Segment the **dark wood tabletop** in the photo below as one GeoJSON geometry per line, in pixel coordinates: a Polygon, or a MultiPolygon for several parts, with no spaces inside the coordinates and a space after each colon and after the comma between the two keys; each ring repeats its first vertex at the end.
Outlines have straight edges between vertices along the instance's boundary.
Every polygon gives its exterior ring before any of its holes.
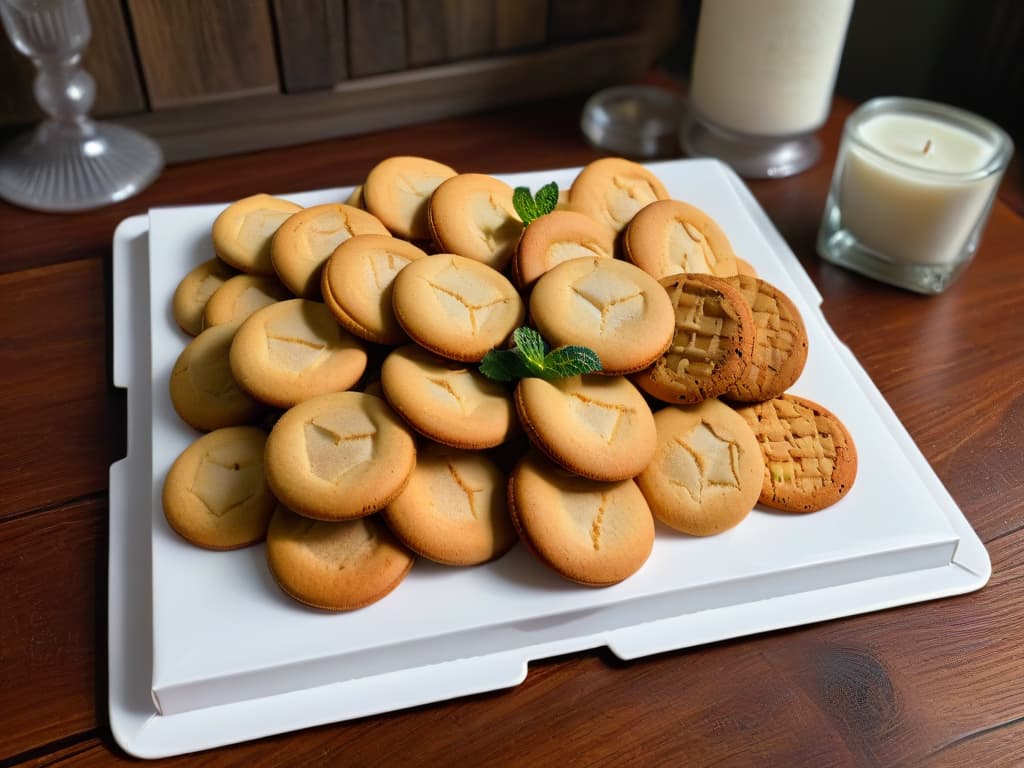
{"type": "MultiPolygon", "coordinates": [[[[602,649],[533,663],[525,682],[513,689],[272,737],[207,752],[198,757],[207,765],[782,765],[917,765],[1007,766],[1024,764],[1024,532],[1024,235],[1018,166],[995,206],[975,261],[960,281],[939,297],[923,297],[871,281],[818,260],[814,244],[844,119],[853,105],[839,99],[823,132],[824,157],[813,169],[790,179],[754,182],[749,186],[820,289],[826,319],[864,365],[983,541],[994,563],[992,580],[980,592],[624,662],[602,649]]],[[[109,465],[125,451],[125,395],[111,385],[111,237],[118,221],[156,206],[228,201],[258,191],[286,191],[355,184],[385,155],[419,154],[467,171],[506,172],[581,165],[596,157],[577,129],[582,100],[568,99],[356,137],[169,167],[152,187],[126,202],[89,214],[58,216],[31,213],[0,204],[0,713],[0,765],[94,765],[132,761],[114,742],[108,723],[106,617],[109,465]]],[[[192,765],[196,755],[166,761],[192,765]]]]}

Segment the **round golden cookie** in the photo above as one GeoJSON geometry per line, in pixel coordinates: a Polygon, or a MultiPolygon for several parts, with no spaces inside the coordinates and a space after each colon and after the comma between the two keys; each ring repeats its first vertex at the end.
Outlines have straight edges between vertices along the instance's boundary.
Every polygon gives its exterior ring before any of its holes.
{"type": "Polygon", "coordinates": [[[515,389],[515,403],[520,422],[534,446],[552,460],[569,471],[595,480],[614,481],[635,477],[646,467],[653,456],[656,443],[655,423],[650,409],[642,395],[626,378],[617,376],[585,375],[547,381],[539,378],[522,378],[515,389]]]}
{"type": "Polygon", "coordinates": [[[229,358],[232,374],[241,387],[262,402],[285,409],[319,394],[347,390],[358,382],[367,366],[367,353],[362,342],[340,327],[324,304],[303,299],[292,299],[267,306],[254,313],[239,327],[231,346],[229,358]]]}
{"type": "Polygon", "coordinates": [[[738,290],[723,279],[701,274],[672,275],[660,281],[668,292],[675,315],[675,333],[668,350],[649,368],[636,374],[633,380],[645,392],[668,403],[695,403],[722,395],[738,378],[753,349],[754,331],[751,310],[738,290]]]}
{"type": "Polygon", "coordinates": [[[468,566],[487,562],[501,556],[515,544],[517,536],[508,513],[506,493],[507,479],[494,462],[481,452],[460,450],[428,442],[418,451],[416,467],[406,488],[382,513],[387,524],[403,544],[416,553],[433,561],[448,565],[468,566]]]}
{"type": "Polygon", "coordinates": [[[215,253],[227,263],[243,272],[262,275],[274,275],[271,259],[271,239],[282,223],[302,208],[294,203],[264,194],[257,194],[232,203],[218,215],[213,225],[212,236],[215,253]]]}
{"type": "Polygon", "coordinates": [[[572,210],[580,212],[608,227],[617,235],[627,226],[637,212],[650,203],[671,198],[669,192],[655,174],[640,164],[622,158],[608,157],[591,162],[582,169],[570,187],[569,204],[572,210]]]}
{"type": "Polygon", "coordinates": [[[567,261],[546,272],[535,284],[530,300],[530,316],[543,337],[553,347],[570,344],[586,345],[599,355],[603,373],[611,375],[630,373],[647,367],[661,356],[672,341],[675,320],[672,304],[663,287],[636,266],[619,260],[592,257],[567,261]]]}
{"type": "Polygon", "coordinates": [[[428,208],[428,226],[439,251],[453,253],[482,262],[498,270],[504,269],[514,253],[517,240],[523,230],[523,225],[513,205],[513,189],[505,183],[485,174],[469,173],[451,177],[440,184],[430,197],[428,208]]]}
{"type": "Polygon", "coordinates": [[[331,255],[323,269],[321,288],[324,301],[339,323],[356,335],[370,342],[393,345],[404,343],[408,338],[395,317],[392,300],[394,277],[410,262],[428,255],[424,251],[409,242],[388,236],[372,235],[358,235],[342,243],[331,255]]]}
{"type": "Polygon", "coordinates": [[[311,207],[295,214],[282,224],[272,239],[271,256],[274,269],[283,284],[296,296],[320,301],[320,281],[324,264],[337,246],[356,235],[391,235],[384,225],[373,215],[359,208],[342,204],[325,204],[311,207]]]}
{"type": "Polygon", "coordinates": [[[589,257],[614,258],[614,237],[608,229],[587,216],[576,212],[556,210],[533,221],[524,231],[517,246],[513,262],[513,277],[517,285],[524,290],[530,288],[540,276],[559,264],[572,259],[589,257]]]}
{"type": "Polygon", "coordinates": [[[653,415],[657,428],[657,450],[651,463],[636,479],[655,517],[676,530],[695,536],[713,535],[738,525],[758,502],[764,470],[764,464],[757,440],[743,417],[716,398],[693,406],[667,407],[653,415]]]}
{"type": "Polygon", "coordinates": [[[334,521],[362,517],[386,506],[404,487],[415,465],[416,453],[413,438],[399,418],[382,399],[362,393],[352,391],[320,395],[302,402],[285,412],[273,427],[266,445],[265,469],[271,490],[281,502],[297,513],[310,518],[334,521]]]}
{"type": "Polygon", "coordinates": [[[514,330],[524,322],[525,306],[514,286],[502,274],[480,262],[453,254],[437,254],[413,261],[399,272],[393,283],[393,309],[402,329],[421,346],[449,359],[477,362],[489,351],[505,344],[514,330]]]}
{"type": "Polygon", "coordinates": [[[623,240],[624,251],[629,260],[657,279],[680,273],[704,273],[724,277],[737,274],[736,256],[728,239],[721,227],[705,212],[689,204],[676,200],[661,200],[648,205],[637,213],[627,227],[623,240]]]}
{"type": "Polygon", "coordinates": [[[185,276],[175,290],[172,303],[173,314],[176,322],[189,335],[196,336],[203,328],[203,317],[206,306],[210,298],[227,280],[236,275],[236,271],[217,258],[213,258],[199,265],[185,276]]]}
{"type": "Polygon", "coordinates": [[[347,205],[365,210],[363,202],[363,185],[361,184],[354,187],[347,198],[344,202],[347,205]]]}
{"type": "Polygon", "coordinates": [[[262,405],[239,387],[231,372],[228,359],[230,347],[237,329],[236,325],[219,325],[203,331],[186,346],[177,359],[170,377],[170,396],[172,404],[180,417],[192,427],[204,431],[250,423],[257,419],[263,411],[262,405]]]}
{"type": "Polygon", "coordinates": [[[242,322],[257,310],[275,302],[291,298],[291,295],[277,279],[272,277],[242,274],[230,278],[211,295],[204,310],[203,323],[206,328],[226,324],[237,324],[242,322]]]}
{"type": "Polygon", "coordinates": [[[259,541],[265,537],[270,517],[277,502],[271,494],[264,478],[263,462],[266,433],[255,427],[242,426],[218,429],[200,437],[185,449],[174,462],[165,479],[162,494],[162,503],[165,516],[172,529],[191,543],[207,549],[222,550],[240,548],[259,541]]]}
{"type": "Polygon", "coordinates": [[[839,501],[852,488],[857,472],[857,452],[851,435],[839,418],[822,406],[809,400],[791,395],[785,395],[741,408],[737,411],[751,427],[761,448],[765,466],[759,501],[766,506],[785,511],[801,513],[818,511],[839,501]]]}
{"type": "Polygon", "coordinates": [[[606,586],[620,582],[638,571],[648,559],[653,547],[655,532],[653,519],[646,501],[633,479],[607,483],[587,479],[563,470],[534,452],[530,452],[515,466],[508,487],[509,509],[515,528],[532,553],[543,563],[565,578],[588,586],[606,586]]]}
{"type": "Polygon", "coordinates": [[[363,199],[365,208],[383,222],[389,231],[397,236],[412,240],[420,241],[428,239],[431,235],[428,223],[428,205],[431,195],[442,182],[456,175],[456,171],[444,164],[420,157],[396,156],[381,161],[370,172],[363,186],[363,199]]]}
{"type": "Polygon", "coordinates": [[[737,271],[737,275],[745,275],[751,277],[757,277],[758,275],[756,268],[749,262],[738,256],[736,257],[737,271]]]}
{"type": "Polygon", "coordinates": [[[481,449],[493,447],[505,442],[518,429],[515,412],[508,390],[501,384],[460,363],[440,358],[415,345],[407,345],[391,352],[381,366],[381,385],[389,403],[413,429],[434,441],[453,447],[481,449]]]}
{"type": "Polygon", "coordinates": [[[401,583],[414,563],[414,556],[401,545],[377,515],[343,522],[323,522],[304,518],[279,505],[273,514],[267,535],[266,556],[270,572],[282,590],[296,600],[312,607],[334,611],[347,611],[364,607],[385,597],[401,583]]]}
{"type": "Polygon", "coordinates": [[[739,378],[723,393],[727,398],[740,402],[754,402],[768,400],[783,394],[799,377],[805,365],[808,352],[808,336],[799,311],[790,298],[774,285],[754,277],[738,275],[726,279],[741,292],[751,309],[754,322],[754,346],[739,378]]]}

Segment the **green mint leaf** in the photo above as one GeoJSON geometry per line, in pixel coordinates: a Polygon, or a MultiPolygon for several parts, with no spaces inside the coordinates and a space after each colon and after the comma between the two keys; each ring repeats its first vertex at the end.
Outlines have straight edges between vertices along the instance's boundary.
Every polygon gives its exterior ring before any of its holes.
{"type": "Polygon", "coordinates": [[[562,378],[594,372],[602,370],[601,360],[594,350],[583,346],[571,345],[561,347],[550,352],[544,359],[543,363],[544,373],[543,378],[548,379],[562,378]]]}
{"type": "Polygon", "coordinates": [[[543,370],[544,358],[548,351],[548,347],[541,336],[536,330],[525,326],[516,329],[513,334],[514,341],[523,359],[528,366],[539,370],[543,370]]]}
{"type": "Polygon", "coordinates": [[[558,202],[559,192],[557,184],[554,181],[541,187],[538,191],[535,197],[536,206],[539,215],[544,215],[550,213],[555,210],[558,202]]]}
{"type": "Polygon", "coordinates": [[[524,364],[522,357],[514,350],[492,350],[486,353],[479,366],[480,373],[491,379],[501,381],[511,381],[530,376],[531,372],[524,364]]]}
{"type": "Polygon", "coordinates": [[[523,222],[524,226],[536,219],[539,215],[536,204],[530,191],[527,187],[515,187],[513,195],[513,206],[523,222]]]}

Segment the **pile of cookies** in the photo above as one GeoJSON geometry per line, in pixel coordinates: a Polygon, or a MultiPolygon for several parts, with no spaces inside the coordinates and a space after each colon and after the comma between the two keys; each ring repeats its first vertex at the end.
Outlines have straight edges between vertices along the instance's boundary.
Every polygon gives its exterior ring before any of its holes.
{"type": "Polygon", "coordinates": [[[829,506],[850,490],[856,471],[856,451],[847,429],[825,407],[786,393],[804,368],[808,339],[796,305],[735,254],[725,233],[703,210],[671,198],[660,180],[643,166],[616,157],[594,161],[545,209],[520,217],[511,187],[488,175],[465,173],[423,158],[395,157],[380,162],[345,202],[305,207],[262,194],[234,202],[219,215],[211,231],[216,256],[184,277],[174,294],[173,313],[182,330],[196,337],[183,349],[170,377],[170,396],[178,415],[203,434],[178,457],[164,481],[163,506],[169,525],[189,542],[210,549],[232,549],[265,540],[268,566],[282,590],[307,605],[333,610],[355,609],[383,598],[403,580],[417,555],[451,566],[477,565],[498,558],[521,539],[541,563],[574,582],[595,586],[616,584],[643,567],[655,543],[655,520],[695,537],[715,534],[738,525],[757,503],[785,511],[810,512],[829,506]],[[554,378],[526,376],[515,382],[492,381],[478,367],[488,352],[507,349],[516,329],[529,324],[554,348],[576,344],[598,354],[601,371],[554,378]]]}

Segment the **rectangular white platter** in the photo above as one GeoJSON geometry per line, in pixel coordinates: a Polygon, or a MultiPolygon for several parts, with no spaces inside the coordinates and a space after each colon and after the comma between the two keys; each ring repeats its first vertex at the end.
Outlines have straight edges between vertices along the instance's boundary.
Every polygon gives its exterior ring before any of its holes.
{"type": "MultiPolygon", "coordinates": [[[[397,590],[378,603],[353,613],[329,614],[304,607],[281,594],[266,568],[262,545],[225,553],[201,551],[178,538],[167,525],[159,502],[163,479],[174,459],[197,435],[175,415],[167,394],[169,371],[188,340],[171,318],[171,296],[182,275],[212,255],[208,233],[221,205],[158,209],[123,222],[114,236],[114,382],[128,390],[128,455],[111,467],[109,629],[111,722],[117,741],[133,755],[161,757],[515,685],[524,680],[530,660],[604,645],[624,659],[980,589],[991,573],[987,551],[859,363],[826,324],[815,287],[743,183],[726,167],[711,159],[651,164],[673,196],[703,208],[723,226],[737,253],[796,301],[808,327],[810,352],[804,373],[790,391],[824,404],[846,423],[859,450],[859,473],[854,487],[840,503],[814,515],[785,515],[757,507],[739,527],[711,538],[690,538],[659,525],[651,559],[635,576],[612,588],[590,589],[567,583],[535,562],[521,545],[494,563],[474,568],[448,568],[420,560],[397,590]]],[[[510,184],[536,188],[552,180],[567,189],[579,168],[501,176],[510,184]]],[[[345,200],[348,188],[284,195],[302,205],[345,200]]]]}

